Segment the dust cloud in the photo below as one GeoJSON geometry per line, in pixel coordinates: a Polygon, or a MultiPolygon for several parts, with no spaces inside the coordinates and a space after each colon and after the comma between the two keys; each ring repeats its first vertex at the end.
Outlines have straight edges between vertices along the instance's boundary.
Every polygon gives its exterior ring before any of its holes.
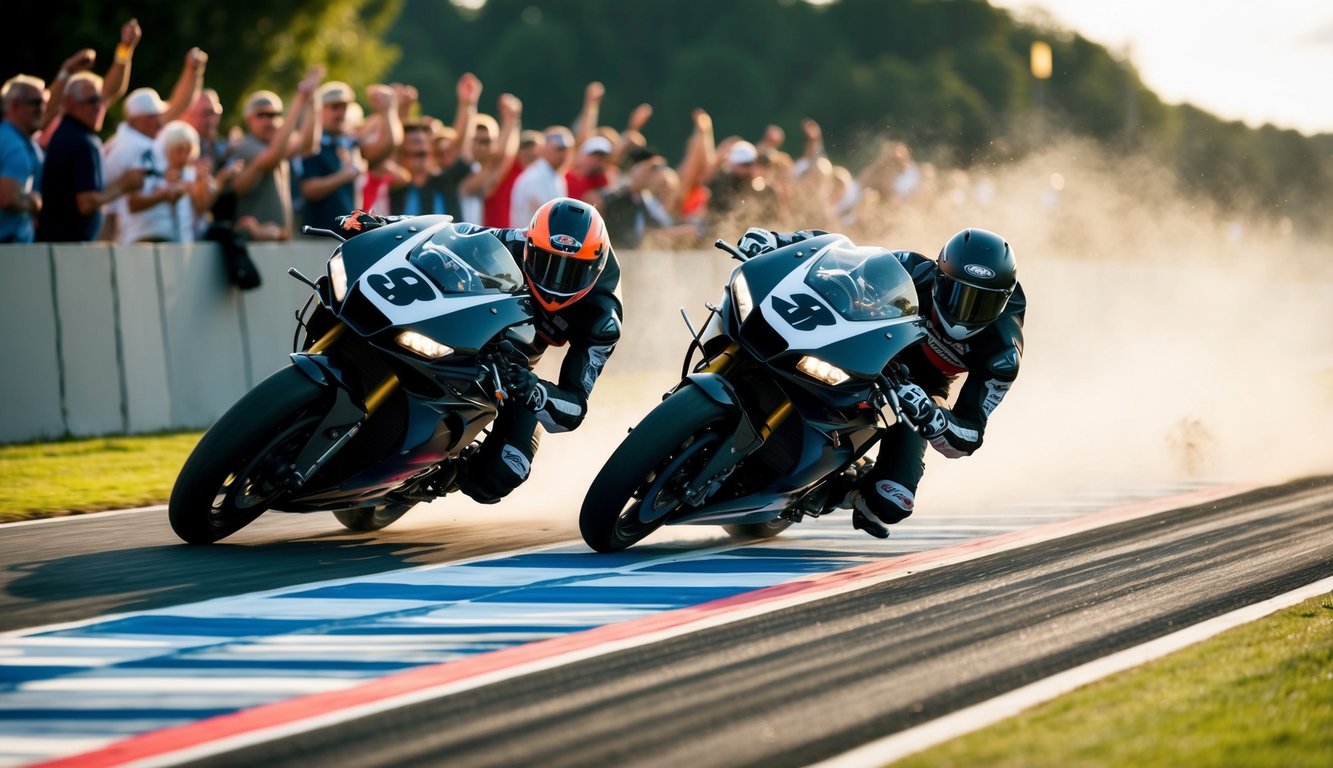
{"type": "MultiPolygon", "coordinates": [[[[1028,301],[1025,350],[1019,381],[990,421],[984,446],[976,455],[952,461],[928,450],[927,471],[918,495],[920,510],[959,511],[981,507],[999,514],[1007,504],[1195,481],[1272,483],[1333,469],[1333,252],[1324,241],[1302,237],[1285,222],[1223,217],[1204,201],[1182,193],[1167,173],[1143,159],[1110,159],[1089,145],[1068,142],[1017,164],[997,166],[970,181],[986,195],[943,193],[932,204],[892,211],[856,240],[933,255],[952,233],[968,225],[1003,233],[1014,248],[1028,301]]],[[[717,302],[734,263],[721,251],[622,254],[626,334],[593,395],[591,415],[579,431],[545,436],[530,481],[493,512],[509,524],[531,517],[576,530],[577,510],[587,486],[625,434],[678,379],[688,336],[677,308],[684,306],[697,326],[705,318],[704,301],[717,302]]],[[[540,372],[554,379],[560,354],[555,350],[540,372]]],[[[449,500],[449,508],[464,514],[471,502],[449,500]]]]}

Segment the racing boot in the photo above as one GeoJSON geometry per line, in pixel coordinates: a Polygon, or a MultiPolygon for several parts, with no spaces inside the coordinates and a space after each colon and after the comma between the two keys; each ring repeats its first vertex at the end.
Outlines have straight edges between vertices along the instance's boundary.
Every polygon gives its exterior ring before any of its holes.
{"type": "Polygon", "coordinates": [[[852,523],[854,528],[863,531],[876,538],[884,539],[889,536],[888,526],[899,522],[911,515],[914,508],[914,492],[900,484],[887,479],[876,481],[867,494],[858,489],[848,494],[847,502],[852,508],[852,523]]]}

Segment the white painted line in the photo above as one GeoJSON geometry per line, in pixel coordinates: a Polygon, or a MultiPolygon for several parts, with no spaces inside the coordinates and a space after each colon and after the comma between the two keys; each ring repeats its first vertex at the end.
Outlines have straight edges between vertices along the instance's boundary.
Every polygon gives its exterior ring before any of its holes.
{"type": "Polygon", "coordinates": [[[113,510],[67,514],[37,519],[0,523],[0,529],[16,527],[65,522],[77,519],[86,519],[93,515],[99,518],[151,512],[164,512],[168,509],[166,505],[154,505],[145,507],[117,510],[113,510]]]}
{"type": "Polygon", "coordinates": [[[809,768],[864,768],[884,765],[993,724],[1100,679],[1159,658],[1243,624],[1254,621],[1314,596],[1333,591],[1333,576],[1276,597],[1205,621],[1180,631],[1088,663],[908,730],[900,732],[814,765],[809,768]]]}
{"type": "Polygon", "coordinates": [[[121,677],[99,678],[73,677],[49,679],[20,684],[19,691],[54,691],[87,693],[147,691],[154,694],[173,693],[226,692],[259,693],[271,692],[284,693],[313,693],[343,689],[365,682],[364,678],[331,678],[238,676],[234,677],[208,677],[184,672],[181,677],[121,677]]]}

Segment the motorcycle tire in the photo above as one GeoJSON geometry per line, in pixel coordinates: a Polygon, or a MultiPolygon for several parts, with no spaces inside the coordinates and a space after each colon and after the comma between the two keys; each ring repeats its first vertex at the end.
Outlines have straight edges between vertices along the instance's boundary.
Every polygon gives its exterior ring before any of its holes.
{"type": "Polygon", "coordinates": [[[792,521],[781,519],[763,523],[724,525],[723,529],[735,539],[747,541],[755,541],[775,537],[792,525],[792,521]]]}
{"type": "Polygon", "coordinates": [[[334,517],[348,530],[359,532],[368,532],[381,530],[399,519],[415,505],[409,504],[386,504],[374,507],[340,510],[333,511],[334,517]]]}
{"type": "Polygon", "coordinates": [[[283,492],[277,473],[285,470],[320,423],[327,407],[326,390],[294,367],[286,367],[269,376],[232,406],[201,438],[180,471],[170,497],[168,510],[172,530],[184,541],[191,544],[212,544],[242,529],[266,511],[283,492]]]}
{"type": "Polygon", "coordinates": [[[670,494],[688,483],[719,439],[713,427],[730,419],[727,411],[694,387],[686,387],[673,394],[649,413],[612,454],[589,488],[580,512],[580,532],[585,542],[595,551],[605,553],[617,552],[643,539],[666,522],[672,510],[682,502],[670,494]],[[653,513],[647,520],[640,515],[645,503],[653,513]]]}

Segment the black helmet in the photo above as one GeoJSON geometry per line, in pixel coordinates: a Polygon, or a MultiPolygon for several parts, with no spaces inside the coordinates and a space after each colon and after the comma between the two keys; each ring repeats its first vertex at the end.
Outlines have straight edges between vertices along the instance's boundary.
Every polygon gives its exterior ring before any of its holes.
{"type": "Polygon", "coordinates": [[[975,334],[997,319],[1004,310],[1016,284],[1016,265],[1012,249],[1002,237],[990,231],[975,228],[961,230],[944,245],[937,260],[938,272],[932,289],[936,319],[944,332],[955,340],[962,340],[975,334]]]}

